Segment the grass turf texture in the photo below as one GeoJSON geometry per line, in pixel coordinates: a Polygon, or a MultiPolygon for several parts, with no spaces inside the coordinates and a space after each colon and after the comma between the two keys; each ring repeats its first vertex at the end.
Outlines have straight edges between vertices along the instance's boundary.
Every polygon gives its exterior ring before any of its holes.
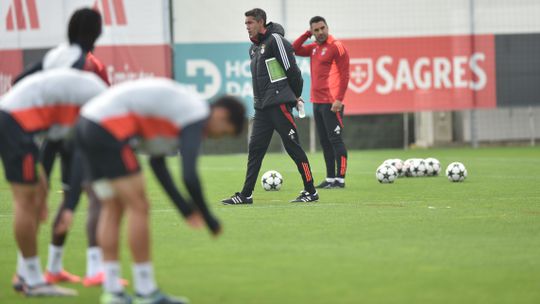
{"type": "MultiPolygon", "coordinates": [[[[246,155],[202,157],[199,166],[207,196],[215,212],[224,223],[224,234],[218,239],[212,240],[206,231],[188,230],[147,169],[148,192],[152,205],[153,258],[159,285],[166,292],[187,296],[195,303],[510,303],[540,303],[540,148],[483,148],[478,150],[460,149],[355,151],[350,153],[346,190],[320,190],[321,201],[311,204],[289,204],[301,188],[300,177],[288,155],[267,154],[261,173],[274,168],[284,176],[284,186],[280,192],[266,192],[257,184],[253,206],[223,206],[217,202],[241,188],[245,171],[246,155]],[[375,168],[386,158],[435,157],[441,161],[444,170],[451,161],[462,161],[470,173],[465,183],[450,183],[445,176],[431,178],[400,178],[394,184],[380,185],[374,177],[375,168]]],[[[12,292],[9,282],[14,271],[16,249],[12,234],[12,205],[6,182],[0,182],[0,303],[97,303],[100,288],[86,289],[76,285],[81,295],[76,299],[52,299],[26,300],[12,292]]],[[[85,247],[84,224],[86,203],[82,202],[67,244],[64,264],[67,270],[81,275],[85,270],[85,247]]],[[[50,230],[50,220],[40,231],[40,254],[45,267],[50,230]]],[[[317,183],[324,177],[322,154],[309,155],[317,183]]],[[[124,233],[122,249],[124,276],[131,280],[131,266],[124,233]]],[[[49,199],[52,213],[60,199],[57,169],[49,199]]],[[[176,171],[179,162],[170,160],[168,165],[176,171]]]]}

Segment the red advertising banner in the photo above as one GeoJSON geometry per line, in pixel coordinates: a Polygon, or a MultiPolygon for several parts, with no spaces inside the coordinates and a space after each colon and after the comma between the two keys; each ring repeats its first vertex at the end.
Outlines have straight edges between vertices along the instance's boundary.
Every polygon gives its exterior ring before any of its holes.
{"type": "Polygon", "coordinates": [[[349,39],[341,40],[349,51],[350,61],[350,77],[349,88],[345,97],[346,107],[346,114],[363,114],[409,112],[427,110],[455,110],[473,108],[496,108],[495,48],[493,35],[463,36],[451,36],[367,39],[349,39]]]}
{"type": "Polygon", "coordinates": [[[23,67],[23,55],[21,50],[0,50],[0,96],[9,90],[14,79],[21,71],[23,67]]]}
{"type": "Polygon", "coordinates": [[[112,84],[134,79],[157,76],[164,77],[171,77],[171,49],[169,45],[128,46],[123,46],[118,45],[114,46],[100,46],[95,49],[94,54],[98,58],[107,66],[107,73],[112,84]]]}

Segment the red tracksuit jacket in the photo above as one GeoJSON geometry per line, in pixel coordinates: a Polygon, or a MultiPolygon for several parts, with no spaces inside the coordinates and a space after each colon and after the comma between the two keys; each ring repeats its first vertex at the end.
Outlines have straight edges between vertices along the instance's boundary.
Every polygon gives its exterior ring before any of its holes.
{"type": "Polygon", "coordinates": [[[311,102],[316,103],[332,103],[336,100],[344,101],[344,97],[347,89],[350,76],[349,71],[349,54],[340,41],[336,40],[333,36],[329,35],[327,41],[320,45],[314,42],[306,45],[302,45],[312,34],[308,31],[294,41],[293,46],[296,55],[304,57],[310,56],[311,62],[311,102]]]}

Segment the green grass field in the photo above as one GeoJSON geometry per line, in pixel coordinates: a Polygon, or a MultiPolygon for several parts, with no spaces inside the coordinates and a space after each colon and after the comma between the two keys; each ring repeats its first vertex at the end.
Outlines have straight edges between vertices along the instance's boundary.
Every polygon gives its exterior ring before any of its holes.
{"type": "MultiPolygon", "coordinates": [[[[351,152],[346,190],[321,190],[319,203],[294,205],[287,202],[301,190],[301,181],[294,165],[287,155],[267,154],[262,170],[276,169],[283,174],[285,182],[280,192],[265,192],[257,184],[254,206],[223,206],[217,202],[241,188],[245,171],[246,155],[202,157],[199,166],[208,200],[224,225],[224,234],[218,239],[212,239],[207,232],[189,230],[147,170],[148,192],[152,202],[153,256],[158,282],[164,291],[189,297],[193,303],[431,303],[540,303],[540,148],[482,148],[481,149],[387,150],[351,152]],[[432,178],[403,178],[390,185],[379,184],[374,177],[375,168],[386,158],[430,157],[437,157],[445,167],[452,161],[462,161],[467,167],[470,177],[463,183],[450,183],[444,176],[432,178]]],[[[75,285],[81,295],[75,299],[53,299],[27,300],[13,293],[9,285],[16,258],[16,249],[12,234],[11,198],[6,184],[3,180],[0,184],[0,303],[96,303],[101,289],[86,289],[75,285]]],[[[85,272],[85,246],[84,225],[86,202],[80,208],[73,231],[67,243],[64,267],[77,274],[85,272]]],[[[40,231],[40,252],[44,267],[50,232],[50,221],[40,231]]],[[[322,154],[309,155],[317,181],[324,177],[322,154]]],[[[131,266],[124,233],[122,249],[124,276],[131,279],[131,266]]],[[[54,210],[60,197],[59,185],[55,181],[49,200],[54,210]]],[[[178,161],[170,161],[171,168],[177,168],[178,161]]]]}

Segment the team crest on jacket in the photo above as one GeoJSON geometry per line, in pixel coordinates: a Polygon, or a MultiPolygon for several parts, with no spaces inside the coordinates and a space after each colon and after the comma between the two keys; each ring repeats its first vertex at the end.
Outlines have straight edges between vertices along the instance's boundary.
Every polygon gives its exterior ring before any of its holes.
{"type": "Polygon", "coordinates": [[[321,56],[324,56],[326,54],[327,50],[327,48],[325,47],[322,49],[321,56]]]}
{"type": "Polygon", "coordinates": [[[261,47],[260,53],[263,54],[264,54],[265,50],[265,46],[266,48],[265,44],[262,44],[261,47]]]}

